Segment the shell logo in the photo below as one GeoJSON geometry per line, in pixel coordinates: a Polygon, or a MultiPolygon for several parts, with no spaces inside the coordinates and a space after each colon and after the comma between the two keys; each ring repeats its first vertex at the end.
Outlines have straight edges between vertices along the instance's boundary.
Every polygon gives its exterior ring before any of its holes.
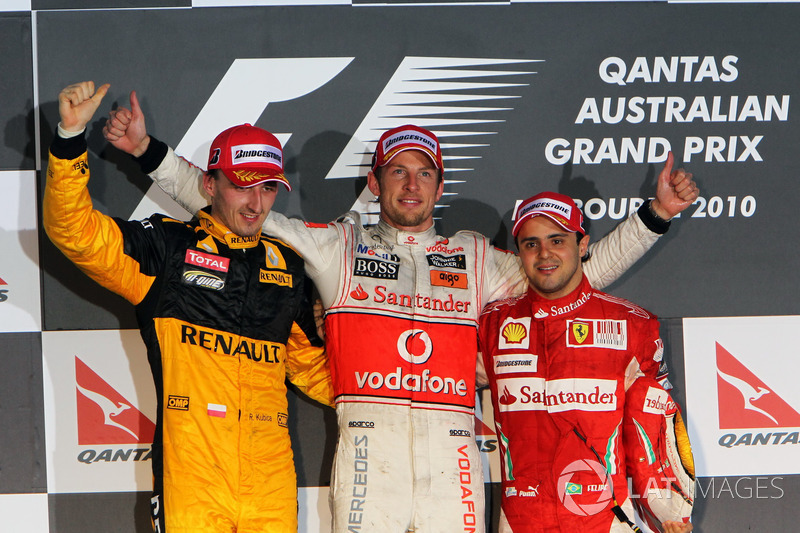
{"type": "Polygon", "coordinates": [[[502,335],[507,344],[517,344],[522,342],[527,336],[527,329],[522,323],[510,322],[502,329],[502,335]]]}

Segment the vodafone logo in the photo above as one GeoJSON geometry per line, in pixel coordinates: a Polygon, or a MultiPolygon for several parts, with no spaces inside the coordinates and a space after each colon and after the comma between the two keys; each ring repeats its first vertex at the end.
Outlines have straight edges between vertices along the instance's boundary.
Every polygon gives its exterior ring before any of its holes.
{"type": "Polygon", "coordinates": [[[752,429],[776,427],[800,427],[800,414],[720,344],[716,342],[717,387],[720,429],[752,429]]]}
{"type": "Polygon", "coordinates": [[[79,445],[94,446],[100,445],[152,443],[156,425],[82,361],[75,356],[75,365],[77,404],[78,439],[79,445]]]}
{"type": "Polygon", "coordinates": [[[404,331],[399,337],[397,343],[397,350],[402,359],[413,364],[422,364],[428,361],[432,353],[432,342],[428,334],[423,330],[412,329],[404,331]]]}

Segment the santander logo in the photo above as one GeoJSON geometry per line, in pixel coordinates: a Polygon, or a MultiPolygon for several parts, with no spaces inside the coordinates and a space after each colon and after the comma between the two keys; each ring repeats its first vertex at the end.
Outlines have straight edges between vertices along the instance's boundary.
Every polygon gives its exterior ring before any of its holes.
{"type": "Polygon", "coordinates": [[[79,358],[75,357],[78,439],[80,445],[134,444],[143,443],[152,443],[156,425],[150,420],[79,358]]]}
{"type": "Polygon", "coordinates": [[[356,300],[362,301],[368,298],[368,294],[359,283],[357,288],[350,292],[350,296],[356,300]]]}
{"type": "Polygon", "coordinates": [[[716,342],[717,384],[720,429],[740,429],[782,427],[800,427],[800,414],[721,345],[716,342]]]}

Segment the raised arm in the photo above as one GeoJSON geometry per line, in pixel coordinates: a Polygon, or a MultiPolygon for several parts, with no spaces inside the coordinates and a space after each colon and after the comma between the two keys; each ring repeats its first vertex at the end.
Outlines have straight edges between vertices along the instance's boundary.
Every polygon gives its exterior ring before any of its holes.
{"type": "Polygon", "coordinates": [[[92,81],[70,85],[59,94],[59,110],[61,119],[56,136],[51,146],[43,204],[43,225],[47,234],[56,246],[83,271],[98,283],[136,304],[142,300],[152,284],[153,277],[142,274],[132,258],[123,252],[123,239],[121,229],[113,219],[94,210],[87,186],[90,175],[86,142],[83,132],[106,93],[109,85],[103,85],[96,92],[92,81]]]}
{"type": "Polygon", "coordinates": [[[103,129],[104,137],[115,147],[136,157],[140,157],[148,148],[151,139],[146,133],[145,119],[134,90],[130,94],[130,109],[120,107],[111,111],[103,129]]]}
{"type": "Polygon", "coordinates": [[[658,178],[656,198],[647,201],[632,215],[599,241],[589,246],[590,258],[582,267],[593,287],[603,288],[617,279],[648,251],[661,235],[669,229],[671,219],[684,210],[698,198],[699,191],[691,173],[687,173],[684,169],[673,170],[673,155],[670,151],[666,162],[658,178]]]}
{"type": "Polygon", "coordinates": [[[209,200],[202,195],[200,185],[204,171],[177,155],[164,143],[153,138],[147,133],[144,115],[141,109],[136,92],[132,91],[130,95],[130,109],[122,107],[111,111],[103,131],[105,139],[115,147],[135,157],[145,173],[149,174],[162,189],[190,213],[195,213],[208,204],[209,200]]]}

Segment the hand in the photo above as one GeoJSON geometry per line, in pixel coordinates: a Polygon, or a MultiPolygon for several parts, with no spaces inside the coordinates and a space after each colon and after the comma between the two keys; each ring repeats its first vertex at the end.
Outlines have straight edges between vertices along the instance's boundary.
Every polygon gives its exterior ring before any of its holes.
{"type": "Polygon", "coordinates": [[[123,107],[110,111],[108,119],[103,129],[104,137],[115,147],[136,157],[142,156],[149,145],[150,138],[146,131],[144,116],[134,90],[130,95],[130,110],[123,107]]]}
{"type": "Polygon", "coordinates": [[[93,81],[85,81],[67,86],[59,93],[58,97],[61,126],[66,131],[75,132],[83,130],[92,118],[109,88],[111,84],[103,84],[95,93],[95,86],[93,81]]]}
{"type": "Polygon", "coordinates": [[[317,298],[313,305],[313,312],[318,336],[324,341],[325,337],[324,330],[324,308],[319,298],[317,298]]]}
{"type": "Polygon", "coordinates": [[[664,533],[688,533],[693,530],[693,526],[691,522],[684,523],[679,521],[667,521],[662,524],[662,526],[664,529],[664,533]]]}
{"type": "Polygon", "coordinates": [[[693,179],[693,175],[682,168],[672,172],[673,160],[673,154],[669,151],[667,160],[658,178],[656,196],[651,205],[656,214],[664,220],[669,220],[690,206],[699,197],[699,190],[693,179]]]}

